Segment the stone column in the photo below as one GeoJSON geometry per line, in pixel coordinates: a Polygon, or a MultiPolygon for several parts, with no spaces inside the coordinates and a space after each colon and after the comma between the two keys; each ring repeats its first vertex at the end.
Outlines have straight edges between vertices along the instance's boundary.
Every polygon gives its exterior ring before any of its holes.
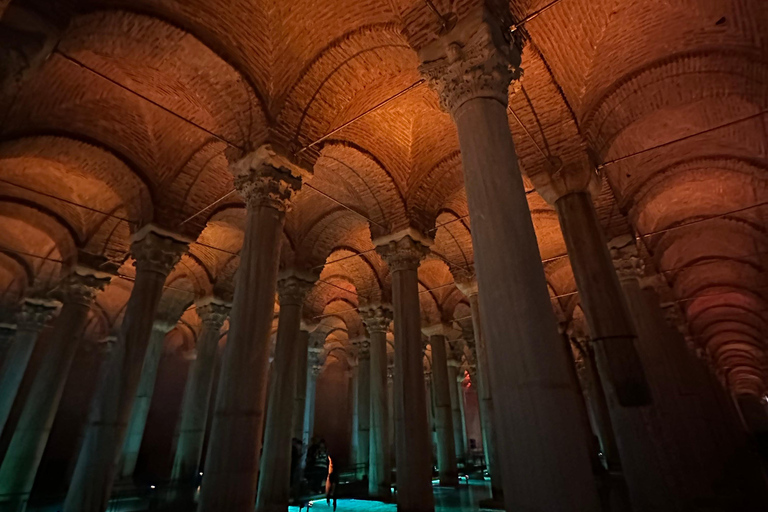
{"type": "Polygon", "coordinates": [[[387,365],[387,393],[388,401],[387,406],[389,422],[388,420],[389,435],[388,444],[389,442],[390,467],[396,467],[396,444],[395,440],[397,435],[395,417],[394,394],[395,390],[394,381],[394,365],[387,365]]]}
{"type": "Polygon", "coordinates": [[[268,411],[256,505],[257,512],[286,512],[290,495],[291,444],[293,410],[296,386],[296,374],[294,366],[297,359],[298,339],[300,334],[301,316],[304,299],[316,280],[314,276],[303,275],[294,272],[281,278],[278,282],[278,289],[280,309],[275,350],[274,373],[274,382],[270,392],[270,406],[268,411]]]}
{"type": "Polygon", "coordinates": [[[640,406],[650,402],[650,396],[641,362],[634,346],[637,334],[627,303],[616,275],[589,191],[565,192],[554,202],[579,292],[580,302],[584,311],[596,351],[596,360],[604,382],[612,387],[621,406],[640,406]]]}
{"type": "Polygon", "coordinates": [[[118,339],[108,362],[92,406],[70,487],[63,508],[64,512],[103,512],[107,506],[117,468],[116,461],[122,448],[150,339],[153,323],[161,297],[166,278],[188,247],[187,243],[179,240],[169,233],[153,226],[147,226],[134,234],[130,252],[135,260],[136,274],[132,290],[118,334],[118,339]]]}
{"type": "Polygon", "coordinates": [[[734,396],[734,400],[738,408],[746,430],[751,434],[759,436],[768,434],[768,408],[761,398],[751,394],[739,394],[734,396]]]}
{"type": "Polygon", "coordinates": [[[14,323],[10,323],[0,322],[0,368],[4,363],[8,352],[13,342],[16,333],[17,325],[14,323]]]}
{"type": "Polygon", "coordinates": [[[377,250],[387,262],[392,276],[392,289],[396,348],[395,353],[394,401],[396,426],[397,500],[398,510],[402,512],[430,512],[434,510],[434,502],[431,479],[432,462],[424,385],[417,270],[421,259],[425,256],[427,249],[420,236],[412,230],[403,235],[398,234],[384,240],[377,241],[377,250]]]}
{"type": "Polygon", "coordinates": [[[432,375],[431,371],[424,371],[424,379],[425,397],[427,413],[427,425],[430,443],[430,457],[431,465],[434,466],[437,454],[437,447],[435,431],[435,424],[433,392],[433,388],[432,375]]]}
{"type": "Polygon", "coordinates": [[[470,458],[470,446],[467,431],[466,411],[465,400],[465,394],[463,385],[464,379],[464,375],[460,373],[456,379],[456,385],[458,406],[460,410],[460,416],[461,434],[463,442],[465,460],[470,458]]]}
{"type": "Polygon", "coordinates": [[[466,453],[462,414],[462,407],[459,401],[461,398],[459,394],[461,392],[460,388],[459,373],[460,362],[452,358],[448,362],[447,368],[451,410],[455,456],[457,461],[463,461],[466,457],[466,453]]]}
{"type": "MultiPolygon", "coordinates": [[[[356,465],[360,463],[359,446],[360,439],[359,424],[359,408],[360,404],[359,393],[359,363],[357,358],[351,357],[349,363],[350,368],[345,373],[349,378],[348,386],[350,391],[348,395],[348,406],[351,413],[350,448],[350,461],[351,465],[356,465]]],[[[358,470],[358,476],[363,476],[358,470]]]]}
{"type": "Polygon", "coordinates": [[[437,462],[440,486],[458,486],[458,472],[456,462],[456,453],[454,441],[453,415],[452,411],[450,387],[455,389],[455,374],[452,381],[449,381],[448,365],[446,349],[447,338],[444,333],[449,329],[443,325],[437,325],[423,331],[429,336],[432,355],[433,398],[435,409],[435,427],[437,439],[437,462]]]}
{"type": "Polygon", "coordinates": [[[0,433],[3,430],[10,414],[15,399],[38,337],[43,328],[52,317],[57,306],[55,301],[29,298],[25,300],[17,317],[17,329],[13,340],[6,354],[5,360],[0,373],[0,433]]]}
{"type": "Polygon", "coordinates": [[[491,481],[492,498],[498,506],[504,503],[503,480],[503,471],[499,457],[499,448],[497,444],[497,421],[494,417],[494,403],[491,383],[489,379],[489,364],[487,350],[480,319],[480,311],[478,290],[476,280],[457,282],[457,287],[469,300],[473,327],[471,332],[464,333],[465,340],[475,360],[475,373],[471,381],[476,385],[479,409],[484,457],[491,481]]]}
{"type": "Polygon", "coordinates": [[[383,306],[374,306],[360,311],[370,338],[370,434],[368,475],[369,479],[369,497],[388,502],[391,498],[391,458],[390,454],[388,393],[387,378],[387,348],[386,333],[392,318],[391,310],[383,306]]]}
{"type": "Polygon", "coordinates": [[[358,417],[358,439],[357,464],[362,464],[359,475],[361,477],[368,473],[369,459],[371,419],[371,371],[370,344],[369,340],[364,339],[359,342],[358,351],[358,366],[357,370],[358,390],[357,401],[358,417]]]}
{"type": "Polygon", "coordinates": [[[55,291],[62,302],[62,308],[55,322],[46,351],[31,387],[0,469],[0,510],[14,510],[24,504],[28,498],[45,448],[71,366],[88,319],[88,314],[96,294],[106,286],[110,278],[107,274],[83,267],[76,267],[73,273],[66,277],[55,291]],[[6,504],[4,496],[12,498],[6,504]]]}
{"type": "MultiPolygon", "coordinates": [[[[656,503],[669,503],[668,508],[676,510],[694,509],[698,503],[730,503],[734,510],[758,510],[768,501],[765,482],[741,435],[733,431],[731,414],[723,405],[719,388],[680,334],[666,326],[653,288],[642,288],[651,282],[642,277],[644,266],[633,237],[626,236],[614,240],[609,244],[621,285],[637,327],[638,338],[636,346],[645,369],[653,400],[651,405],[634,409],[619,408],[616,412],[618,419],[613,421],[628,485],[636,507],[661,509],[656,503]],[[650,481],[647,467],[653,467],[652,473],[661,475],[669,490],[657,489],[661,484],[650,481]]],[[[761,405],[768,429],[768,409],[761,405]]]]}
{"type": "Polygon", "coordinates": [[[159,311],[153,323],[147,351],[142,367],[139,383],[120,460],[119,477],[125,479],[130,479],[134,472],[138,458],[155,387],[155,383],[164,348],[164,342],[167,335],[175,326],[182,313],[159,311]]]}
{"type": "Polygon", "coordinates": [[[496,15],[484,11],[461,21],[449,32],[420,50],[421,70],[440,95],[442,104],[451,114],[457,125],[470,215],[473,220],[472,236],[482,307],[481,311],[492,387],[498,400],[495,410],[505,501],[508,510],[547,510],[588,512],[598,510],[599,504],[588,451],[584,441],[588,433],[579,421],[579,392],[569,378],[567,357],[561,348],[534,230],[510,131],[506,108],[510,83],[520,62],[519,50],[505,41],[507,27],[495,24],[496,15]]]}
{"type": "Polygon", "coordinates": [[[296,376],[296,392],[294,402],[292,426],[293,426],[293,438],[301,440],[303,437],[303,422],[305,407],[308,377],[308,352],[309,332],[302,330],[297,339],[297,357],[295,366],[296,376]]]}
{"type": "MultiPolygon", "coordinates": [[[[202,323],[202,329],[195,348],[196,356],[189,371],[183,399],[179,431],[172,473],[172,480],[182,486],[189,485],[192,491],[197,481],[205,436],[205,431],[216,364],[221,327],[229,314],[231,304],[210,296],[196,302],[195,310],[202,323]]],[[[185,498],[192,499],[192,493],[185,493],[185,498]]]]}
{"type": "Polygon", "coordinates": [[[302,462],[301,464],[304,468],[306,464],[306,453],[313,436],[313,432],[315,415],[316,389],[317,379],[321,372],[323,367],[322,354],[325,335],[322,333],[315,333],[310,334],[310,347],[308,351],[308,368],[305,405],[302,424],[302,441],[303,445],[302,462]]]}
{"type": "Polygon", "coordinates": [[[244,243],[240,254],[241,260],[237,275],[227,343],[223,355],[221,372],[198,512],[253,512],[264,420],[268,372],[269,350],[282,231],[290,199],[301,184],[298,168],[286,158],[279,155],[269,146],[263,146],[233,165],[231,169],[235,177],[235,186],[247,202],[247,217],[244,243]]]}
{"type": "Polygon", "coordinates": [[[581,339],[577,338],[570,342],[576,345],[580,357],[576,359],[576,368],[583,390],[587,407],[593,428],[598,439],[608,470],[619,471],[621,466],[617,444],[601,379],[596,367],[594,350],[589,340],[585,338],[581,339]]]}

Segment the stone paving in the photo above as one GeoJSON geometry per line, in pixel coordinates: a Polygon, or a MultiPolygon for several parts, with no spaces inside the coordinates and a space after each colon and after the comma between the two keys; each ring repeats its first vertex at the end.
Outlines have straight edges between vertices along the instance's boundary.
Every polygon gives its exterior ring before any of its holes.
{"type": "MultiPolygon", "coordinates": [[[[468,485],[462,485],[458,490],[454,489],[434,487],[433,491],[435,496],[436,512],[467,512],[471,511],[490,512],[490,509],[479,509],[478,502],[489,497],[490,491],[488,484],[473,481],[468,485]]],[[[397,509],[396,504],[352,499],[337,500],[337,512],[363,511],[368,512],[393,512],[397,509]]],[[[316,500],[312,504],[309,511],[324,512],[332,510],[324,500],[316,500]]],[[[289,512],[298,512],[298,507],[289,507],[289,512]]]]}

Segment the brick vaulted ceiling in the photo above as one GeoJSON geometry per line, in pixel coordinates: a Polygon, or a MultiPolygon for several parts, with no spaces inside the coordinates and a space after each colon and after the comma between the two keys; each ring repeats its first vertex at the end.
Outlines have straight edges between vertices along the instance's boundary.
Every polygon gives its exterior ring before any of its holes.
{"type": "MultiPolygon", "coordinates": [[[[243,238],[244,210],[227,168],[227,152],[248,151],[269,138],[304,156],[315,174],[299,195],[285,225],[282,262],[318,269],[322,276],[307,300],[305,315],[352,340],[363,332],[355,307],[387,300],[387,267],[374,251],[370,238],[412,226],[434,236],[435,248],[419,272],[424,323],[466,318],[466,301],[452,283],[454,275],[472,270],[473,252],[456,130],[427,85],[418,86],[371,112],[360,116],[418,81],[416,49],[436,38],[441,22],[424,0],[227,0],[68,0],[55,3],[31,0],[7,7],[3,23],[32,18],[53,44],[23,69],[23,85],[3,88],[0,151],[0,289],[8,306],[28,294],[47,289],[81,251],[103,255],[119,264],[126,279],[117,279],[94,306],[92,336],[101,336],[115,326],[130,291],[130,261],[126,261],[130,233],[150,221],[196,240],[168,282],[169,300],[187,301],[210,292],[230,294],[243,238]]],[[[640,238],[649,266],[668,286],[662,293],[682,306],[692,340],[730,386],[762,395],[768,385],[766,357],[766,236],[763,204],[768,200],[765,110],[768,106],[768,10],[763,0],[560,0],[518,30],[524,42],[522,79],[510,88],[510,125],[522,167],[529,176],[556,166],[565,173],[586,165],[599,168],[604,183],[596,205],[608,237],[631,233],[640,238]]],[[[553,302],[561,321],[569,322],[579,302],[555,212],[524,178],[553,302]]],[[[547,6],[551,0],[516,0],[491,7],[513,23],[547,6]]],[[[437,12],[463,17],[482,0],[432,0],[437,12]]]]}

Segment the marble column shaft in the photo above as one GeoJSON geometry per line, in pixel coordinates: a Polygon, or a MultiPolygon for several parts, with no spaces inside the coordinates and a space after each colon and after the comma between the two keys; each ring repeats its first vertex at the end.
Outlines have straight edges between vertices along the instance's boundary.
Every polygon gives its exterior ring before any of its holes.
{"type": "Polygon", "coordinates": [[[221,328],[229,313],[231,305],[213,298],[207,298],[196,303],[196,312],[202,322],[202,330],[196,343],[196,356],[191,366],[185,388],[177,443],[172,472],[172,480],[184,484],[192,485],[197,481],[205,436],[205,430],[214,378],[221,328]]]}
{"type": "MultiPolygon", "coordinates": [[[[643,266],[633,237],[625,237],[626,246],[618,239],[611,241],[612,253],[621,284],[637,327],[638,337],[636,346],[644,366],[653,398],[652,404],[637,411],[623,409],[623,414],[632,413],[634,421],[643,425],[650,440],[642,445],[643,454],[634,454],[635,460],[652,455],[653,472],[664,475],[677,509],[694,509],[700,503],[729,503],[734,510],[758,510],[768,501],[765,481],[756,458],[747,447],[744,437],[733,428],[734,419],[727,400],[723,400],[721,387],[690,349],[678,331],[666,325],[654,289],[641,287],[643,266]]],[[[634,479],[648,480],[641,466],[625,460],[622,452],[622,461],[629,484],[630,475],[634,473],[634,479]]],[[[621,423],[615,426],[617,438],[628,438],[635,450],[639,438],[632,429],[625,435],[621,423]]]]}
{"type": "Polygon", "coordinates": [[[464,459],[466,452],[464,440],[461,413],[461,407],[459,403],[459,391],[457,382],[458,376],[458,362],[449,358],[447,368],[447,373],[452,422],[454,450],[457,462],[464,459]]]}
{"type": "Polygon", "coordinates": [[[175,321],[167,321],[163,319],[156,318],[153,324],[147,351],[142,367],[141,375],[121,456],[119,477],[126,479],[132,478],[138,458],[154,391],[159,365],[163,354],[165,338],[175,325],[175,321]]]}
{"type": "Polygon", "coordinates": [[[121,452],[138,387],[155,317],[167,276],[187,249],[187,244],[179,241],[165,232],[153,230],[149,225],[134,235],[131,253],[135,260],[136,275],[115,346],[105,367],[90,413],[81,447],[68,493],[63,508],[63,512],[102,512],[106,509],[117,469],[117,460],[121,452]]]}
{"type": "Polygon", "coordinates": [[[443,334],[430,335],[430,343],[432,351],[432,365],[436,428],[438,453],[438,465],[440,485],[449,486],[458,486],[458,472],[456,464],[456,453],[454,437],[453,417],[450,388],[455,388],[455,375],[452,383],[449,379],[448,365],[446,349],[446,338],[443,334]]]}
{"type": "MultiPolygon", "coordinates": [[[[71,366],[79,345],[95,295],[107,285],[110,277],[105,274],[78,267],[75,272],[65,278],[57,288],[63,304],[59,315],[55,321],[47,349],[29,392],[0,470],[0,501],[4,501],[2,496],[13,495],[12,501],[20,505],[28,498],[45,448],[71,366]]],[[[0,510],[12,510],[6,505],[0,505],[0,510]]]]}
{"type": "Polygon", "coordinates": [[[22,380],[39,335],[46,324],[53,316],[56,305],[53,301],[34,299],[26,299],[22,305],[21,310],[17,316],[17,327],[15,335],[6,354],[3,366],[0,370],[0,431],[1,433],[8,419],[22,380]]]}
{"type": "Polygon", "coordinates": [[[280,279],[278,287],[280,308],[274,362],[274,381],[270,393],[270,406],[268,410],[256,505],[257,512],[287,512],[290,494],[291,448],[293,409],[296,390],[296,373],[294,367],[298,354],[302,307],[304,299],[315,280],[291,275],[280,279]]]}
{"type": "Polygon", "coordinates": [[[484,457],[491,480],[492,498],[498,502],[503,502],[503,472],[499,458],[499,447],[497,443],[497,424],[494,418],[494,403],[489,374],[489,366],[486,345],[480,319],[480,313],[479,296],[474,286],[460,285],[469,298],[473,327],[472,332],[473,338],[469,340],[470,350],[474,351],[476,365],[474,379],[477,391],[484,457]]]}
{"type": "MultiPolygon", "coordinates": [[[[347,373],[349,377],[349,401],[348,406],[351,413],[350,448],[350,461],[352,465],[356,465],[360,463],[359,444],[359,409],[360,401],[359,396],[358,359],[351,359],[349,363],[350,367],[347,373]]],[[[358,476],[362,476],[365,472],[358,469],[358,476]]]]}
{"type": "Polygon", "coordinates": [[[369,496],[382,501],[389,501],[391,497],[391,462],[389,432],[389,419],[387,373],[387,348],[386,333],[392,318],[392,312],[387,308],[379,306],[362,311],[363,318],[370,337],[370,435],[368,477],[369,475],[369,496]]]}
{"type": "Polygon", "coordinates": [[[293,438],[301,440],[303,437],[303,421],[305,409],[308,377],[308,344],[310,334],[306,331],[302,331],[297,339],[297,354],[295,367],[296,375],[296,390],[294,404],[292,425],[293,429],[293,438]]]}
{"type": "Polygon", "coordinates": [[[581,355],[581,364],[577,366],[593,428],[597,437],[604,457],[609,470],[618,471],[621,467],[619,453],[602,382],[596,367],[594,350],[588,340],[577,341],[581,355]]]}
{"type": "Polygon", "coordinates": [[[426,252],[425,246],[407,235],[396,241],[392,241],[376,248],[388,263],[392,277],[395,347],[394,401],[396,426],[397,502],[399,512],[432,512],[434,508],[431,478],[432,472],[431,440],[428,431],[426,399],[424,389],[422,342],[417,269],[426,252]]]}
{"type": "Polygon", "coordinates": [[[504,38],[507,27],[495,24],[493,14],[486,12],[481,16],[470,16],[459,22],[453,30],[420,50],[421,70],[440,95],[442,104],[451,114],[457,126],[470,216],[477,277],[483,308],[481,312],[492,386],[496,399],[495,415],[506,508],[512,510],[574,512],[592,512],[600,508],[587,447],[584,442],[588,434],[579,420],[579,391],[569,379],[568,359],[561,349],[531,216],[509,128],[507,105],[509,84],[521,64],[519,50],[504,38]]]}
{"type": "Polygon", "coordinates": [[[317,348],[310,348],[308,354],[308,363],[307,384],[305,406],[303,417],[303,426],[302,441],[304,449],[302,455],[302,468],[306,463],[306,455],[307,449],[312,441],[315,417],[316,389],[317,379],[322,370],[322,364],[320,360],[321,349],[317,348]]]}
{"type": "Polygon", "coordinates": [[[0,369],[1,369],[6,360],[6,356],[14,340],[17,327],[15,323],[6,323],[0,322],[0,369]]]}
{"type": "Polygon", "coordinates": [[[275,295],[282,231],[290,198],[302,181],[276,160],[270,148],[264,146],[232,166],[236,186],[247,202],[247,212],[244,242],[240,255],[240,265],[237,273],[228,340],[223,353],[221,371],[198,509],[199,512],[253,512],[255,498],[265,412],[269,357],[269,344],[274,311],[275,295]]]}
{"type": "Polygon", "coordinates": [[[459,416],[461,432],[460,433],[463,442],[464,450],[463,454],[465,459],[469,459],[470,453],[470,446],[467,431],[467,423],[464,386],[463,388],[464,375],[458,375],[456,381],[457,400],[458,404],[460,417],[459,416]]]}
{"type": "Polygon", "coordinates": [[[634,345],[637,336],[635,327],[613,265],[594,205],[588,192],[573,192],[562,196],[555,202],[555,206],[579,293],[580,301],[585,314],[596,353],[598,368],[603,376],[603,384],[612,387],[620,404],[624,406],[638,406],[648,404],[651,399],[642,365],[634,345]]]}
{"type": "Polygon", "coordinates": [[[357,456],[356,464],[362,464],[359,475],[361,477],[368,472],[370,438],[371,420],[371,375],[370,342],[367,340],[361,340],[358,349],[358,366],[357,370],[358,392],[357,398],[358,420],[358,433],[357,456]]]}

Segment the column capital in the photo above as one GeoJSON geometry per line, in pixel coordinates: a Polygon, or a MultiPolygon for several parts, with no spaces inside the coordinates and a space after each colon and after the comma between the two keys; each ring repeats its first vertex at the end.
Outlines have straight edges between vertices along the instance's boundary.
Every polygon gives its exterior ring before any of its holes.
{"type": "Polygon", "coordinates": [[[41,331],[50,320],[54,314],[58,305],[57,301],[35,298],[25,299],[17,316],[17,330],[41,331]]]}
{"type": "Polygon", "coordinates": [[[566,166],[558,157],[550,156],[549,161],[550,165],[537,172],[533,172],[528,175],[536,190],[548,204],[555,206],[559,200],[572,194],[582,193],[588,195],[588,200],[592,201],[599,196],[601,188],[601,178],[597,171],[593,162],[585,157],[577,161],[570,161],[566,166]]]}
{"type": "Polygon", "coordinates": [[[417,270],[421,260],[428,254],[429,247],[432,243],[427,238],[420,235],[414,230],[411,229],[385,237],[382,237],[375,240],[376,250],[388,264],[391,272],[395,272],[403,270],[417,270]]]}
{"type": "Polygon", "coordinates": [[[112,276],[107,273],[96,270],[83,266],[76,266],[70,274],[63,278],[53,291],[53,295],[63,303],[72,302],[90,306],[96,295],[105,288],[110,281],[112,276]]]}
{"type": "Polygon", "coordinates": [[[419,51],[421,63],[419,70],[439,96],[442,109],[455,116],[459,107],[469,100],[477,98],[486,98],[495,99],[506,107],[508,100],[508,92],[511,81],[521,76],[521,54],[516,45],[510,43],[508,30],[498,24],[485,21],[478,21],[476,17],[470,17],[460,22],[449,32],[419,51]]]}
{"type": "Polygon", "coordinates": [[[370,359],[370,341],[367,339],[361,339],[361,340],[354,342],[358,350],[357,354],[359,359],[370,359]]]}
{"type": "Polygon", "coordinates": [[[146,271],[159,273],[166,277],[180,260],[182,255],[187,252],[190,241],[178,235],[151,224],[147,224],[132,236],[131,253],[135,261],[134,265],[138,271],[146,271]]]}
{"type": "Polygon", "coordinates": [[[474,276],[468,277],[464,276],[457,279],[455,277],[455,284],[456,286],[462,294],[469,298],[478,294],[478,284],[476,279],[474,276]]]}
{"type": "Polygon", "coordinates": [[[684,316],[678,306],[675,302],[666,303],[660,304],[660,308],[664,316],[664,320],[668,327],[678,331],[684,336],[688,335],[688,331],[684,316]]]}
{"type": "Polygon", "coordinates": [[[451,326],[447,324],[443,323],[439,323],[431,326],[423,327],[421,329],[423,334],[431,339],[434,336],[443,336],[446,340],[451,337],[455,337],[458,331],[451,326]]]}
{"type": "Polygon", "coordinates": [[[115,334],[110,334],[100,341],[94,344],[98,351],[103,354],[107,354],[111,353],[118,340],[118,336],[115,334]]]}
{"type": "Polygon", "coordinates": [[[213,296],[208,296],[195,302],[196,307],[195,309],[198,316],[201,320],[204,327],[216,331],[220,330],[224,322],[229,315],[231,308],[231,303],[222,300],[213,296]]]}
{"type": "Polygon", "coordinates": [[[230,165],[230,171],[234,177],[234,186],[243,197],[249,209],[254,209],[260,207],[268,207],[283,213],[288,211],[293,194],[301,188],[303,175],[310,174],[290,158],[287,152],[272,144],[265,144],[247,154],[230,165]]]}
{"type": "Polygon", "coordinates": [[[302,305],[307,294],[312,288],[317,280],[317,275],[295,271],[291,271],[282,274],[277,281],[278,296],[281,307],[285,305],[302,305]]]}
{"type": "Polygon", "coordinates": [[[360,314],[369,334],[378,333],[386,333],[390,324],[393,319],[393,313],[391,307],[384,305],[375,305],[358,309],[360,314]]]}
{"type": "Polygon", "coordinates": [[[645,267],[644,263],[640,257],[634,237],[628,235],[624,235],[611,240],[608,245],[618,277],[623,282],[627,281],[638,280],[642,277],[645,267]]]}

